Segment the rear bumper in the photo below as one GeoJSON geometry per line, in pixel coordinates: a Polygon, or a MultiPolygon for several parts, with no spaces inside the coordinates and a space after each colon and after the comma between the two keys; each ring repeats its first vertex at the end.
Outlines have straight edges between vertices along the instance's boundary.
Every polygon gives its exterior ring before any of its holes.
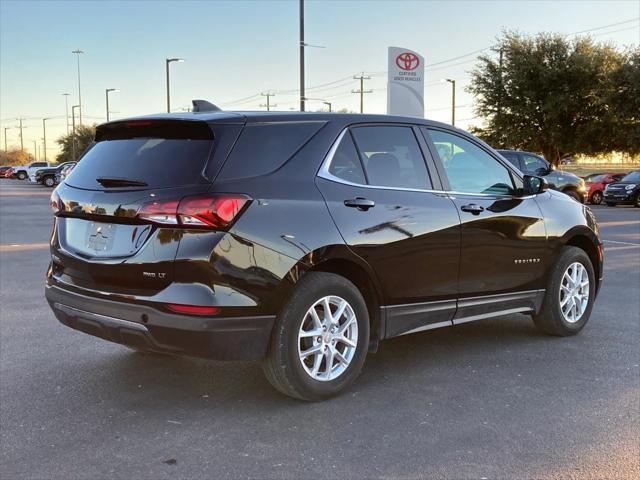
{"type": "Polygon", "coordinates": [[[147,305],[128,303],[98,298],[68,291],[57,286],[46,285],[45,297],[58,320],[66,326],[103,339],[131,347],[166,353],[221,360],[257,360],[265,358],[275,315],[244,317],[228,317],[224,318],[182,315],[163,312],[147,305]]]}

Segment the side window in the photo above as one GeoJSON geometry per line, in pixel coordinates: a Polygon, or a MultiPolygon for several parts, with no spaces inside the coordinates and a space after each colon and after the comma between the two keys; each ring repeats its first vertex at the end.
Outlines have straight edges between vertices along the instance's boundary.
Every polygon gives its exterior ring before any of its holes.
{"type": "Polygon", "coordinates": [[[506,159],[515,167],[519,170],[521,168],[518,156],[518,154],[514,152],[500,152],[501,155],[506,159]]]}
{"type": "Polygon", "coordinates": [[[347,130],[333,156],[329,169],[329,173],[336,177],[349,182],[359,184],[367,184],[363,169],[350,133],[347,130]]]}
{"type": "Polygon", "coordinates": [[[514,190],[513,182],[508,169],[482,149],[471,142],[456,135],[436,130],[422,129],[426,134],[430,135],[446,171],[451,190],[467,193],[500,194],[512,194],[514,190]]]}
{"type": "Polygon", "coordinates": [[[540,157],[528,154],[523,154],[523,158],[524,168],[525,172],[529,173],[542,174],[547,172],[548,166],[546,162],[540,157]]]}
{"type": "Polygon", "coordinates": [[[352,133],[370,185],[403,188],[426,189],[432,188],[424,159],[417,140],[413,132],[412,128],[399,126],[366,126],[353,128],[352,133]]]}

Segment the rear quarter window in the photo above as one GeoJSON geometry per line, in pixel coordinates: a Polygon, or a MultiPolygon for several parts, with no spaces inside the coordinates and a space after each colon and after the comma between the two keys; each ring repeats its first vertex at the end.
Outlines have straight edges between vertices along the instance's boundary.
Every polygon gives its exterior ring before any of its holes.
{"type": "Polygon", "coordinates": [[[281,123],[250,124],[245,127],[218,177],[219,180],[226,180],[259,176],[273,172],[282,166],[310,140],[320,129],[325,122],[303,122],[289,123],[283,122],[281,123]]]}

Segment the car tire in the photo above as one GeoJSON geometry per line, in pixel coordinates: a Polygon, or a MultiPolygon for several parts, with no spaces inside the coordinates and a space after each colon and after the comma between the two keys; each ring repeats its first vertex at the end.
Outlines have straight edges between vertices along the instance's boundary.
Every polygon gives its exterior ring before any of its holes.
{"type": "Polygon", "coordinates": [[[25,180],[27,177],[26,173],[22,172],[20,172],[15,176],[20,180],[25,180]]]}
{"type": "Polygon", "coordinates": [[[55,185],[55,181],[54,178],[50,177],[46,177],[43,181],[43,184],[47,187],[52,187],[55,185]]]}
{"type": "Polygon", "coordinates": [[[359,375],[367,355],[369,340],[369,318],[366,304],[360,292],[355,285],[345,278],[336,274],[321,272],[309,272],[302,277],[277,318],[272,334],[267,357],[263,364],[265,375],[274,388],[286,395],[306,401],[320,401],[334,396],[351,384],[359,375]],[[324,315],[329,304],[329,318],[324,315]],[[344,312],[336,317],[339,307],[344,312]],[[350,342],[351,346],[339,338],[339,336],[350,342]],[[311,350],[317,353],[303,355],[311,350]],[[347,303],[344,307],[340,301],[347,303]]]}
{"type": "Polygon", "coordinates": [[[634,205],[636,208],[640,208],[640,192],[638,192],[635,197],[634,200],[634,205]]]}
{"type": "Polygon", "coordinates": [[[594,205],[599,205],[601,204],[603,200],[603,196],[602,192],[598,191],[597,191],[592,194],[591,198],[590,203],[594,205]]]}
{"type": "Polygon", "coordinates": [[[572,190],[567,190],[562,193],[564,193],[579,203],[582,203],[582,200],[580,195],[576,192],[572,190]]]}
{"type": "Polygon", "coordinates": [[[615,207],[616,205],[616,203],[610,202],[605,202],[608,207],[615,207]]]}
{"type": "Polygon", "coordinates": [[[595,297],[596,282],[594,269],[590,259],[584,250],[571,246],[563,247],[557,260],[551,268],[543,303],[539,313],[533,316],[533,320],[537,328],[544,333],[557,336],[567,336],[574,335],[581,331],[589,320],[595,297]],[[584,284],[587,280],[586,290],[584,284]]]}

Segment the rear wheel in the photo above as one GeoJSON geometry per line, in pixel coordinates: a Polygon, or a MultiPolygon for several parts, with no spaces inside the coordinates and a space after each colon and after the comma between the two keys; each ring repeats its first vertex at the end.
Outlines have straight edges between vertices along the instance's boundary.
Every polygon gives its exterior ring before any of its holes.
{"type": "Polygon", "coordinates": [[[52,187],[55,185],[55,181],[53,177],[45,177],[45,179],[43,181],[44,185],[48,187],[52,187]]]}
{"type": "Polygon", "coordinates": [[[583,250],[576,247],[569,246],[563,248],[550,274],[543,304],[539,313],[533,316],[533,320],[538,329],[547,334],[561,336],[567,336],[574,335],[584,328],[590,316],[593,304],[596,284],[593,266],[588,256],[583,250]]]}
{"type": "Polygon", "coordinates": [[[302,278],[278,317],[274,328],[267,358],[263,365],[266,377],[275,388],[286,395],[309,401],[318,401],[334,396],[354,381],[361,371],[367,353],[369,340],[369,319],[366,304],[358,289],[348,280],[338,275],[322,272],[309,272],[302,278]]]}
{"type": "Polygon", "coordinates": [[[640,208],[640,192],[638,192],[635,197],[634,202],[634,206],[638,208],[640,208]]]}
{"type": "Polygon", "coordinates": [[[603,199],[603,195],[602,192],[597,191],[592,194],[590,203],[595,205],[599,205],[601,204],[603,199]]]}
{"type": "Polygon", "coordinates": [[[26,173],[21,171],[16,175],[19,180],[25,180],[27,177],[26,173]]]}

